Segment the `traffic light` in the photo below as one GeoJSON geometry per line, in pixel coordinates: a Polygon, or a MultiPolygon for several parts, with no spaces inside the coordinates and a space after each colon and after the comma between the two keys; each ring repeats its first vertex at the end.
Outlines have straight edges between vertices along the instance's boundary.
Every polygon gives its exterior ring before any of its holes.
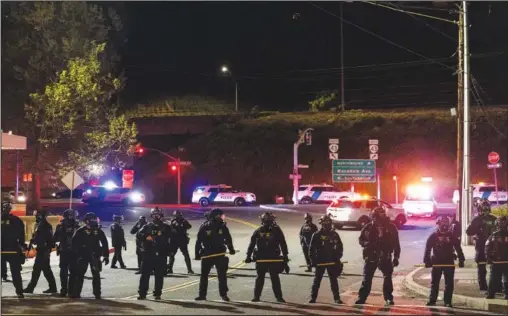
{"type": "Polygon", "coordinates": [[[173,165],[172,164],[171,169],[174,173],[177,169],[177,166],[173,165]]]}

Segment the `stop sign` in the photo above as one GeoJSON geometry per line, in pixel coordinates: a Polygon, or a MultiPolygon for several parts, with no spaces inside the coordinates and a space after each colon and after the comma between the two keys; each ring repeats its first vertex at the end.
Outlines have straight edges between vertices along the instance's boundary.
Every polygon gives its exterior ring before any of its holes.
{"type": "Polygon", "coordinates": [[[500,157],[498,153],[496,152],[490,152],[488,155],[488,159],[489,163],[494,164],[499,162],[500,157]]]}

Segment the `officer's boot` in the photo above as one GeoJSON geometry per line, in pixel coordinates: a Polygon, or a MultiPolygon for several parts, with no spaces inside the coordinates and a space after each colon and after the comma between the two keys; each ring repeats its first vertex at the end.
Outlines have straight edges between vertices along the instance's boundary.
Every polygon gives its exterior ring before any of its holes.
{"type": "Polygon", "coordinates": [[[166,274],[166,275],[173,274],[173,268],[175,260],[175,259],[174,255],[169,257],[169,263],[167,267],[166,274]]]}
{"type": "Polygon", "coordinates": [[[189,256],[186,256],[185,259],[186,267],[187,265],[188,274],[194,274],[194,271],[192,270],[191,261],[189,256]]]}

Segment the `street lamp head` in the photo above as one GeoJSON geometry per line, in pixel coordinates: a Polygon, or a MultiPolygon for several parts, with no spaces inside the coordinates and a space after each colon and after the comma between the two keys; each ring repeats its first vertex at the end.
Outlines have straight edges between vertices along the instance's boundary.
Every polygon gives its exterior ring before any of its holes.
{"type": "Polygon", "coordinates": [[[228,73],[229,71],[228,67],[226,66],[222,66],[221,71],[224,73],[228,73]]]}

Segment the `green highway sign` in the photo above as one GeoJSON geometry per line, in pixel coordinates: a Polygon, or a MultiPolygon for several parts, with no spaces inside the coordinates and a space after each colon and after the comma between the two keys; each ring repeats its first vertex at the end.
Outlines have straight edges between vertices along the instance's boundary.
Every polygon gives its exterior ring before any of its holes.
{"type": "Polygon", "coordinates": [[[346,183],[372,183],[376,182],[376,177],[375,175],[369,176],[351,176],[333,175],[333,182],[346,183]]]}
{"type": "Polygon", "coordinates": [[[338,182],[355,183],[376,182],[376,165],[375,160],[359,159],[342,159],[338,160],[332,160],[332,174],[333,182],[338,182]]]}

